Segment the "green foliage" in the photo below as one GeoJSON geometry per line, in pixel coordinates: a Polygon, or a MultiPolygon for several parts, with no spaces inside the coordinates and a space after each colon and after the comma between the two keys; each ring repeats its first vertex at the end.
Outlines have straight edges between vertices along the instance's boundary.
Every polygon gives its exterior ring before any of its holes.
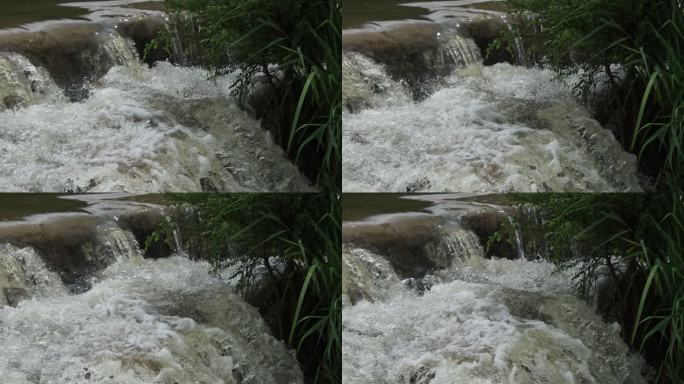
{"type": "Polygon", "coordinates": [[[632,342],[639,342],[642,349],[649,342],[657,342],[664,352],[663,363],[658,369],[658,378],[668,378],[671,382],[684,382],[684,283],[684,212],[681,189],[665,202],[669,205],[668,213],[663,218],[653,217],[644,225],[651,225],[660,235],[654,243],[637,239],[625,239],[642,248],[637,253],[649,271],[639,303],[636,321],[637,325],[631,335],[632,342]]]}
{"type": "Polygon", "coordinates": [[[584,102],[598,104],[598,119],[611,126],[625,147],[639,154],[642,168],[661,182],[664,171],[674,175],[681,169],[683,138],[681,132],[682,79],[684,75],[682,61],[682,34],[684,30],[684,4],[677,0],[630,0],[618,2],[607,0],[506,0],[517,12],[523,26],[532,24],[533,28],[520,28],[527,45],[543,46],[544,57],[542,61],[557,69],[562,77],[576,73],[579,78],[574,89],[584,102]]]}
{"type": "Polygon", "coordinates": [[[653,148],[665,154],[664,169],[670,185],[683,185],[684,155],[684,5],[673,1],[671,14],[661,20],[650,22],[647,27],[656,40],[650,47],[641,47],[637,50],[630,51],[634,61],[640,60],[637,69],[647,85],[640,104],[632,146],[642,154],[649,148],[653,148]]]}
{"type": "Polygon", "coordinates": [[[271,131],[273,138],[314,182],[324,187],[340,189],[341,121],[341,17],[339,0],[298,0],[288,1],[266,0],[167,0],[167,4],[175,13],[179,31],[173,42],[168,36],[166,44],[179,44],[185,61],[207,67],[217,74],[239,71],[234,90],[239,99],[245,101],[249,95],[255,97],[262,119],[271,131]]]}
{"type": "Polygon", "coordinates": [[[170,196],[178,213],[176,221],[183,240],[183,247],[191,256],[209,259],[217,272],[230,270],[238,282],[237,287],[247,295],[259,280],[267,279],[268,292],[261,291],[260,310],[272,327],[276,335],[298,351],[298,357],[310,382],[339,382],[341,373],[341,273],[339,201],[322,194],[179,194],[170,196]]]}
{"type": "Polygon", "coordinates": [[[144,252],[146,253],[161,243],[165,244],[169,249],[174,250],[176,247],[175,240],[176,236],[175,233],[177,229],[177,224],[173,221],[169,219],[159,223],[155,231],[146,238],[144,246],[144,252]]]}
{"type": "Polygon", "coordinates": [[[626,199],[585,196],[569,196],[534,202],[552,213],[547,223],[551,254],[559,263],[576,263],[581,266],[579,282],[591,282],[598,269],[607,266],[613,280],[623,281],[616,293],[622,317],[620,321],[630,341],[650,355],[657,355],[659,382],[684,382],[684,258],[684,208],[682,199],[684,178],[684,96],[684,45],[684,3],[678,0],[630,0],[617,2],[606,0],[506,0],[522,14],[533,15],[532,22],[539,26],[529,38],[539,40],[544,46],[545,62],[556,68],[562,76],[577,72],[581,76],[576,89],[586,102],[594,96],[600,104],[599,119],[612,126],[625,147],[638,154],[642,169],[654,176],[662,195],[626,199]],[[619,255],[626,263],[625,278],[618,277],[610,255],[619,255]]]}
{"type": "Polygon", "coordinates": [[[546,237],[548,254],[561,268],[576,267],[575,281],[581,294],[587,295],[600,273],[611,280],[611,296],[615,302],[615,319],[621,323],[624,339],[643,351],[652,364],[659,364],[659,380],[681,382],[684,377],[684,340],[681,336],[684,331],[684,287],[681,283],[684,275],[684,205],[678,192],[670,196],[642,194],[529,194],[517,196],[519,201],[542,208],[539,214],[543,216],[542,232],[546,237]]]}

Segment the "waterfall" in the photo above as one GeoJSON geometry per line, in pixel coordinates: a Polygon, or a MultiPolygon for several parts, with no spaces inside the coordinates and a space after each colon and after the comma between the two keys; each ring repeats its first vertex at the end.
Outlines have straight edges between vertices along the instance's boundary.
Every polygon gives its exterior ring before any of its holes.
{"type": "Polygon", "coordinates": [[[574,296],[573,276],[577,271],[573,269],[558,271],[551,262],[527,260],[523,257],[513,260],[492,258],[486,260],[475,235],[469,231],[458,227],[446,229],[437,247],[455,256],[450,267],[419,279],[409,279],[402,285],[386,257],[361,249],[343,248],[343,383],[350,384],[374,382],[384,384],[407,383],[436,384],[463,383],[562,383],[591,382],[615,384],[647,384],[647,379],[641,376],[646,364],[621,340],[619,326],[605,323],[591,308],[574,296]]]}
{"type": "Polygon", "coordinates": [[[527,65],[527,55],[524,47],[522,38],[518,30],[509,20],[505,20],[505,25],[508,31],[509,43],[510,45],[512,42],[512,49],[514,56],[513,58],[515,63],[518,65],[527,65]]]}
{"type": "MultiPolygon", "coordinates": [[[[293,353],[273,337],[257,309],[247,303],[224,281],[210,274],[210,264],[205,261],[193,261],[179,254],[163,259],[143,259],[141,250],[132,233],[120,227],[108,217],[102,219],[86,242],[78,241],[86,258],[81,262],[85,291],[67,291],[58,275],[42,260],[48,258],[33,248],[0,244],[0,372],[3,382],[14,383],[94,382],[103,383],[226,383],[301,384],[303,377],[293,353]]],[[[49,258],[55,268],[72,268],[55,264],[73,261],[58,258],[49,258]]],[[[43,252],[51,252],[50,247],[44,247],[43,252]]]]}
{"type": "Polygon", "coordinates": [[[510,215],[507,217],[510,227],[510,229],[513,235],[515,242],[515,247],[517,251],[519,259],[525,259],[525,253],[524,244],[522,240],[521,228],[513,219],[510,215]]]}
{"type": "Polygon", "coordinates": [[[497,64],[493,66],[474,65],[457,70],[442,82],[440,89],[419,103],[412,101],[365,109],[345,114],[342,124],[343,178],[343,192],[373,192],[488,191],[574,191],[636,192],[641,190],[635,156],[626,152],[610,131],[600,126],[585,109],[572,100],[569,84],[555,81],[553,72],[546,69],[497,64]]]}
{"type": "Polygon", "coordinates": [[[34,297],[38,298],[66,294],[67,291],[58,274],[49,270],[36,250],[30,247],[21,248],[10,244],[0,244],[0,309],[4,306],[16,306],[20,302],[34,297]]]}
{"type": "Polygon", "coordinates": [[[228,75],[210,80],[208,71],[197,68],[185,68],[162,62],[151,68],[140,65],[114,66],[105,76],[87,85],[88,97],[79,103],[59,102],[38,104],[13,112],[1,112],[0,161],[5,167],[0,168],[0,181],[8,191],[83,192],[150,191],[201,191],[205,188],[223,191],[299,191],[311,189],[310,184],[255,118],[240,108],[229,92],[235,77],[228,75]]]}
{"type": "Polygon", "coordinates": [[[80,52],[80,59],[85,69],[87,77],[94,78],[98,78],[105,75],[112,67],[137,64],[140,62],[135,46],[131,39],[124,37],[114,29],[106,28],[95,33],[92,43],[94,48],[80,52]]]}
{"type": "Polygon", "coordinates": [[[97,258],[109,264],[125,260],[140,261],[143,257],[141,248],[134,236],[131,232],[122,229],[114,223],[99,225],[95,242],[98,256],[97,258]]]}
{"type": "Polygon", "coordinates": [[[120,65],[126,65],[139,62],[139,58],[135,46],[131,40],[122,36],[114,30],[103,30],[97,33],[97,41],[101,49],[101,53],[104,57],[104,62],[110,67],[120,65]]]}
{"type": "Polygon", "coordinates": [[[342,262],[343,276],[342,281],[344,301],[352,304],[362,300],[373,301],[386,299],[390,297],[390,293],[394,291],[403,289],[401,281],[387,259],[370,251],[364,249],[343,247],[342,262]]]}
{"type": "Polygon", "coordinates": [[[410,92],[405,84],[401,81],[396,81],[391,78],[385,66],[358,52],[344,52],[342,56],[342,92],[343,104],[352,112],[367,108],[401,104],[411,100],[410,92]]]}
{"type": "Polygon", "coordinates": [[[461,68],[473,64],[482,62],[482,55],[473,39],[458,32],[445,32],[439,34],[438,38],[439,42],[439,47],[437,51],[437,55],[438,65],[448,68],[461,68]]]}
{"type": "Polygon", "coordinates": [[[63,99],[63,92],[55,83],[46,69],[34,66],[29,60],[20,54],[9,52],[0,53],[0,112],[4,109],[17,109],[37,102],[58,101],[63,99]]]}
{"type": "Polygon", "coordinates": [[[164,28],[166,32],[166,40],[162,43],[167,44],[171,51],[171,58],[173,62],[183,66],[189,66],[196,65],[197,57],[195,50],[193,38],[196,37],[196,31],[200,31],[200,26],[196,20],[196,16],[188,12],[175,13],[172,17],[165,17],[164,28]]]}
{"type": "Polygon", "coordinates": [[[438,241],[426,244],[426,252],[429,259],[434,261],[438,265],[448,266],[459,261],[466,260],[475,257],[484,257],[484,250],[478,238],[474,233],[459,226],[455,226],[446,230],[439,236],[438,241]]]}

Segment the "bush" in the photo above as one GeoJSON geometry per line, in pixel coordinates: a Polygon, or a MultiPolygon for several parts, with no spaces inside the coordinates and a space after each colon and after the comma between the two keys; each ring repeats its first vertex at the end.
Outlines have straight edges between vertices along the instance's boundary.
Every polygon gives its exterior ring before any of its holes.
{"type": "MultiPolygon", "coordinates": [[[[233,89],[239,100],[246,101],[246,96],[255,89],[259,89],[256,103],[259,116],[271,132],[274,139],[312,180],[323,187],[341,188],[340,162],[341,148],[341,19],[339,0],[166,0],[180,22],[180,39],[183,43],[184,55],[192,55],[189,62],[205,66],[217,74],[239,70],[239,75],[233,89]]],[[[166,44],[175,44],[167,39],[166,44]]]]}
{"type": "MultiPolygon", "coordinates": [[[[214,267],[215,272],[231,271],[240,291],[246,295],[255,286],[259,289],[260,311],[277,337],[296,350],[308,382],[335,383],[341,380],[341,247],[339,214],[335,215],[339,202],[331,200],[324,194],[176,194],[169,197],[178,212],[175,227],[181,234],[183,248],[193,257],[208,259],[214,267]]],[[[168,223],[159,228],[162,233],[169,233],[168,223]]]]}
{"type": "Polygon", "coordinates": [[[639,154],[642,171],[656,179],[656,184],[662,181],[662,171],[678,162],[682,139],[679,135],[681,124],[679,109],[682,100],[680,82],[682,77],[681,50],[684,5],[676,0],[627,0],[623,1],[597,0],[506,0],[532,28],[521,28],[530,46],[543,46],[544,61],[558,70],[561,75],[579,74],[579,80],[575,90],[582,100],[588,103],[594,98],[598,120],[612,129],[625,148],[639,154]],[[652,82],[654,75],[658,81],[652,82]],[[535,17],[522,17],[531,14],[535,17]]]}
{"type": "MultiPolygon", "coordinates": [[[[519,201],[539,207],[543,220],[529,220],[532,231],[543,234],[546,242],[546,254],[562,268],[577,267],[575,279],[579,293],[587,297],[599,274],[606,275],[610,281],[609,299],[599,310],[611,321],[618,321],[621,325],[623,339],[646,356],[647,361],[658,369],[658,382],[683,382],[684,374],[684,286],[681,282],[684,275],[684,205],[678,192],[672,195],[634,194],[563,194],[517,195],[519,201]],[[544,223],[538,228],[538,222],[544,223]]],[[[523,231],[530,231],[522,220],[523,231]]]]}

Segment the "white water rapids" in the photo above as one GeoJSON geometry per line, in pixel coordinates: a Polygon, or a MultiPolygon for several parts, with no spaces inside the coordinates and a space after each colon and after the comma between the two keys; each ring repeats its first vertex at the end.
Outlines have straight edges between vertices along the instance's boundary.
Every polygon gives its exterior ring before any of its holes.
{"type": "Polygon", "coordinates": [[[151,68],[141,64],[131,42],[115,33],[104,31],[96,40],[99,48],[94,54],[81,58],[96,73],[106,74],[85,84],[88,97],[78,102],[70,102],[44,69],[35,66],[26,58],[14,53],[0,53],[0,181],[4,191],[59,192],[67,191],[110,192],[130,191],[147,192],[219,190],[226,191],[295,191],[310,190],[311,186],[255,119],[239,108],[229,89],[236,76],[230,75],[212,79],[206,70],[175,66],[161,61],[151,68]]]}
{"type": "MultiPolygon", "coordinates": [[[[422,279],[434,282],[430,290],[421,295],[400,279],[383,256],[358,248],[348,248],[343,251],[343,288],[345,305],[343,309],[343,383],[440,384],[466,383],[483,384],[504,383],[508,384],[647,383],[641,372],[643,366],[639,357],[631,352],[621,338],[617,324],[607,324],[586,305],[573,295],[571,271],[557,273],[553,265],[544,261],[485,259],[482,248],[478,245],[455,258],[451,267],[422,279]],[[352,295],[361,300],[352,305],[352,295]]],[[[465,237],[460,244],[474,244],[465,237]]]]}
{"type": "Polygon", "coordinates": [[[93,287],[83,294],[72,294],[62,285],[58,275],[49,271],[34,249],[3,245],[0,249],[0,375],[3,384],[92,383],[243,383],[288,384],[301,383],[303,378],[292,352],[285,349],[282,343],[272,337],[257,310],[241,299],[225,281],[209,275],[209,263],[192,261],[182,255],[156,260],[143,259],[134,239],[130,233],[115,228],[102,234],[101,246],[116,257],[107,268],[88,277],[93,287]],[[5,297],[9,293],[13,298],[9,304],[5,297]]]}
{"type": "Polygon", "coordinates": [[[343,101],[347,108],[343,118],[343,188],[345,192],[392,192],[425,191],[439,192],[510,191],[531,192],[540,191],[640,191],[635,156],[625,152],[610,131],[601,127],[572,97],[570,85],[555,80],[553,72],[547,69],[519,67],[503,63],[485,67],[474,59],[430,85],[435,91],[424,100],[416,103],[404,81],[392,79],[386,67],[357,52],[345,52],[343,56],[343,101]]]}

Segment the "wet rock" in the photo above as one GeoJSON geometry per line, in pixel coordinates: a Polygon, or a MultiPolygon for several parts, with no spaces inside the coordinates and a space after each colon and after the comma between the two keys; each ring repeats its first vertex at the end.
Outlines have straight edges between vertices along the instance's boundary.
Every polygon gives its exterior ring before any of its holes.
{"type": "Polygon", "coordinates": [[[349,30],[345,31],[342,38],[343,51],[358,52],[385,66],[394,81],[402,80],[407,83],[413,94],[414,99],[421,100],[428,96],[436,84],[435,81],[451,73],[455,68],[481,60],[481,52],[469,37],[466,30],[448,30],[436,23],[410,21],[394,23],[392,26],[375,29],[349,30]]]}
{"type": "Polygon", "coordinates": [[[25,288],[17,287],[4,287],[3,292],[7,305],[12,306],[16,306],[19,302],[24,300],[30,297],[28,292],[25,288]]]}
{"type": "Polygon", "coordinates": [[[495,257],[511,259],[515,259],[519,257],[519,251],[505,229],[510,223],[510,219],[509,214],[493,209],[466,213],[461,218],[461,223],[465,228],[474,232],[479,239],[480,243],[485,249],[487,257],[495,257]]]}
{"type": "Polygon", "coordinates": [[[351,247],[367,249],[388,259],[396,272],[401,278],[421,277],[431,270],[445,268],[449,266],[454,255],[445,252],[441,242],[446,233],[439,226],[441,222],[439,218],[434,216],[417,214],[415,215],[395,216],[387,221],[371,222],[356,222],[343,224],[343,243],[351,247]]]}
{"type": "Polygon", "coordinates": [[[26,104],[25,100],[20,97],[16,95],[8,95],[3,98],[3,103],[6,109],[16,109],[21,108],[26,106],[26,104]]]}
{"type": "Polygon", "coordinates": [[[432,184],[430,180],[426,177],[423,177],[407,185],[406,190],[407,193],[413,193],[419,191],[423,191],[430,190],[432,186],[432,184]]]}

